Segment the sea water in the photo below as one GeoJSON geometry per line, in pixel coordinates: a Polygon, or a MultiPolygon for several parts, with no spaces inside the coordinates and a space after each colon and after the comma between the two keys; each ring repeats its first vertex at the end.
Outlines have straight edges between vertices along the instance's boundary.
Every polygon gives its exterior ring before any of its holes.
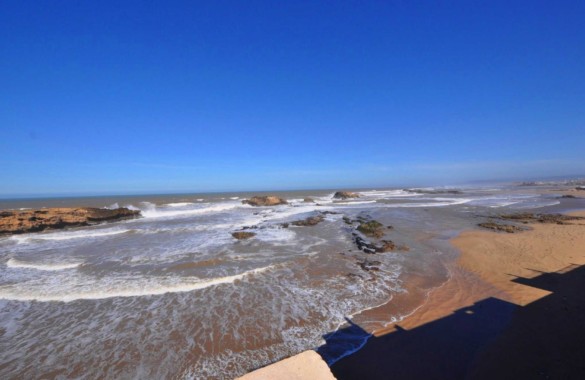
{"type": "Polygon", "coordinates": [[[0,373],[3,378],[232,378],[280,359],[324,344],[323,335],[340,329],[348,319],[358,323],[365,334],[347,338],[325,358],[330,364],[362,345],[370,331],[407,316],[414,307],[395,308],[393,312],[370,320],[360,312],[390,303],[396,294],[407,292],[409,276],[424,277],[429,290],[445,281],[448,276],[444,263],[456,256],[446,241],[460,230],[474,227],[479,219],[501,212],[536,210],[541,211],[563,206],[558,196],[528,189],[498,186],[462,188],[455,192],[444,189],[364,189],[356,199],[334,200],[332,191],[280,192],[289,204],[270,207],[255,207],[241,203],[250,193],[74,198],[0,201],[0,208],[25,208],[83,206],[112,208],[125,207],[142,211],[140,218],[79,228],[0,237],[0,373]],[[383,222],[387,239],[410,247],[410,251],[367,254],[358,250],[353,239],[356,225],[345,222],[362,217],[383,222]],[[322,213],[326,218],[316,226],[294,226],[285,224],[322,213]],[[249,240],[236,240],[230,233],[245,230],[257,233],[249,240]],[[358,265],[366,259],[377,261],[377,270],[366,271],[358,265]]]}

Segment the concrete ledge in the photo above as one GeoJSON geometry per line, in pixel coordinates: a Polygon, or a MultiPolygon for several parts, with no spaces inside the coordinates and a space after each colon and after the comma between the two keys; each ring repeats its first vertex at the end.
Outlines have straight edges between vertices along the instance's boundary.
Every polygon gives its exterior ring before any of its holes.
{"type": "Polygon", "coordinates": [[[315,351],[309,350],[259,369],[249,373],[235,380],[271,380],[275,379],[284,380],[335,380],[335,378],[324,360],[315,351]]]}

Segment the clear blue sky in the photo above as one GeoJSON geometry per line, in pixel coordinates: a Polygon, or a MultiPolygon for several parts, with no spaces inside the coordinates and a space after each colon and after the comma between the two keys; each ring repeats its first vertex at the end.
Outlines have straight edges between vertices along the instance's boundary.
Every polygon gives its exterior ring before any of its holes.
{"type": "Polygon", "coordinates": [[[577,1],[187,1],[2,1],[0,5],[0,195],[87,193],[184,192],[257,189],[375,187],[408,184],[447,184],[471,180],[585,174],[585,1],[577,1]]]}

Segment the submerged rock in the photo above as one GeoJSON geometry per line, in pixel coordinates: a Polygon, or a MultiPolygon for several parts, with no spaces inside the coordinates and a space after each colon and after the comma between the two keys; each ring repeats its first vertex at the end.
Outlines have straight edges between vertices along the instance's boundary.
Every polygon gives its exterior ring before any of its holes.
{"type": "Polygon", "coordinates": [[[389,240],[382,240],[380,246],[376,247],[376,252],[381,253],[383,253],[395,251],[405,252],[410,250],[408,246],[404,245],[396,245],[393,241],[389,240]]]}
{"type": "Polygon", "coordinates": [[[233,232],[232,235],[235,239],[242,240],[251,238],[255,236],[256,234],[256,233],[244,231],[236,231],[238,232],[233,232]]]}
{"type": "Polygon", "coordinates": [[[499,218],[505,220],[527,224],[530,223],[538,223],[561,224],[570,224],[569,221],[585,220],[585,217],[574,216],[559,214],[545,214],[523,213],[518,214],[500,215],[499,218]]]}
{"type": "Polygon", "coordinates": [[[353,233],[354,242],[358,249],[368,254],[374,254],[376,253],[377,247],[373,244],[372,243],[367,241],[361,237],[357,234],[353,233]]]}
{"type": "Polygon", "coordinates": [[[83,207],[85,208],[50,208],[34,210],[14,211],[4,211],[0,212],[0,234],[17,234],[42,231],[48,229],[61,229],[67,227],[85,226],[102,222],[131,218],[140,216],[140,211],[132,210],[127,208],[107,209],[83,207]]]}
{"type": "Polygon", "coordinates": [[[247,200],[243,200],[242,203],[244,204],[248,204],[254,206],[270,206],[287,204],[286,200],[282,198],[274,196],[255,196],[247,200]]]}
{"type": "Polygon", "coordinates": [[[365,222],[361,222],[357,229],[359,231],[365,235],[368,236],[377,238],[381,238],[384,234],[383,230],[384,226],[379,222],[375,220],[365,222]]]}
{"type": "Polygon", "coordinates": [[[365,260],[357,262],[358,266],[365,271],[378,271],[381,264],[381,262],[379,261],[371,261],[367,259],[365,259],[365,260]]]}
{"type": "Polygon", "coordinates": [[[345,191],[337,191],[333,196],[334,199],[342,199],[355,198],[359,198],[359,194],[351,192],[345,191]]]}
{"type": "Polygon", "coordinates": [[[312,216],[302,220],[298,220],[289,223],[295,226],[312,226],[316,225],[324,220],[324,217],[321,213],[320,215],[312,216]]]}
{"type": "Polygon", "coordinates": [[[524,230],[523,228],[513,225],[497,223],[493,222],[487,222],[483,223],[479,223],[478,226],[484,228],[502,232],[511,233],[519,232],[524,230]]]}

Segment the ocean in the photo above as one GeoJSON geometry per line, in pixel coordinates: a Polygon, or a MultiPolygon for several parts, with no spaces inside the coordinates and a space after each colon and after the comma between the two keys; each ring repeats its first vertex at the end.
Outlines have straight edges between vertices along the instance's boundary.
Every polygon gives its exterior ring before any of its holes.
{"type": "Polygon", "coordinates": [[[448,239],[494,214],[521,211],[547,212],[569,210],[576,200],[561,198],[540,188],[497,185],[487,187],[400,189],[361,189],[357,199],[333,200],[334,191],[271,192],[289,201],[287,205],[257,208],[241,202],[256,193],[154,195],[16,200],[0,200],[0,209],[84,206],[112,208],[125,207],[142,211],[142,218],[63,230],[0,237],[0,374],[2,378],[103,378],[134,379],[157,378],[202,379],[210,378],[229,379],[288,356],[324,345],[324,337],[352,321],[363,332],[341,339],[324,357],[331,364],[360,347],[375,329],[408,316],[424,302],[426,294],[449,278],[445,264],[458,256],[448,239]],[[384,238],[410,249],[368,254],[356,247],[356,220],[378,220],[384,227],[384,238]],[[314,226],[296,226],[289,223],[320,214],[325,219],[314,226]],[[230,233],[247,230],[257,234],[248,240],[236,240],[230,233]]]}

